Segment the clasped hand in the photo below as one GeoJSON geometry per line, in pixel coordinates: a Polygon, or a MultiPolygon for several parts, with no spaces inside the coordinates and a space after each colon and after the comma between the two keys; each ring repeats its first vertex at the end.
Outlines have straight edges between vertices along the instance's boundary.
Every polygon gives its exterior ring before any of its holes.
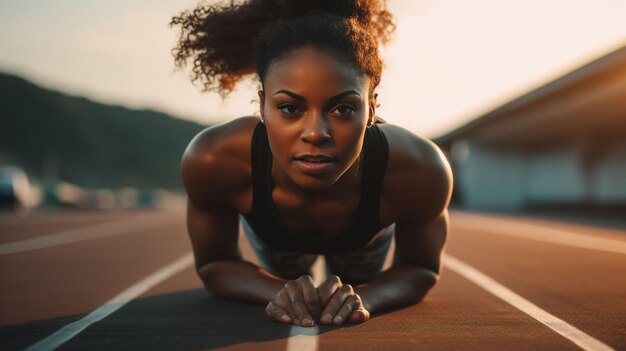
{"type": "Polygon", "coordinates": [[[340,325],[347,321],[354,323],[361,323],[367,321],[370,316],[369,311],[364,307],[361,299],[350,284],[343,284],[338,276],[334,275],[329,276],[321,285],[316,288],[313,279],[308,275],[304,275],[295,280],[288,281],[271,302],[266,306],[266,314],[275,321],[306,327],[314,326],[316,322],[325,325],[331,324],[340,325]]]}

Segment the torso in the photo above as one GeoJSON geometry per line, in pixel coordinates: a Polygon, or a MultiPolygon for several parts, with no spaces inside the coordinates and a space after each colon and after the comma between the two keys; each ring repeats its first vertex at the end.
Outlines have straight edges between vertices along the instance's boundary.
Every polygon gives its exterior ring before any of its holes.
{"type": "Polygon", "coordinates": [[[281,219],[288,227],[294,231],[310,235],[328,236],[332,236],[345,231],[351,223],[357,209],[359,202],[359,197],[353,195],[348,199],[343,199],[340,201],[330,201],[326,203],[307,205],[296,199],[295,201],[286,197],[280,195],[281,189],[274,189],[272,199],[275,207],[281,219]],[[324,226],[319,224],[324,222],[324,226]]]}
{"type": "MultiPolygon", "coordinates": [[[[389,159],[380,197],[379,222],[381,226],[387,226],[394,223],[400,218],[411,215],[404,207],[401,198],[409,196],[428,196],[426,187],[417,187],[410,184],[415,178],[417,184],[427,184],[428,179],[419,179],[420,160],[425,158],[420,153],[421,149],[415,147],[415,136],[399,127],[386,124],[379,126],[389,142],[389,159]]],[[[286,191],[279,184],[275,184],[272,193],[273,204],[284,224],[294,231],[322,236],[330,236],[341,232],[349,226],[359,205],[360,192],[352,189],[337,193],[336,198],[310,202],[286,191]],[[318,223],[325,223],[321,227],[318,223]]],[[[227,152],[238,159],[228,171],[229,178],[239,179],[238,183],[243,183],[232,191],[229,202],[234,210],[243,215],[249,214],[252,208],[253,196],[251,158],[251,140],[254,129],[258,122],[258,117],[244,117],[231,122],[226,127],[226,138],[228,138],[227,152]]],[[[359,182],[362,176],[359,171],[359,182]]],[[[358,184],[353,184],[358,189],[358,184]]]]}

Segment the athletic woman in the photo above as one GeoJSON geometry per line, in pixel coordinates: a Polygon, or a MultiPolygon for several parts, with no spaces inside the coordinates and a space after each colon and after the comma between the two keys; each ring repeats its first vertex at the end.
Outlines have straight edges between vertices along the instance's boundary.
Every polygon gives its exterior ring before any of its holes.
{"type": "Polygon", "coordinates": [[[202,6],[173,18],[172,24],[181,26],[181,37],[174,52],[179,67],[192,59],[194,79],[202,81],[206,90],[216,90],[226,96],[245,75],[254,74],[260,79],[260,117],[243,117],[205,129],[191,141],[182,159],[182,176],[188,196],[188,229],[193,247],[197,271],[207,290],[216,297],[266,305],[266,314],[275,321],[300,325],[359,323],[369,320],[371,313],[418,303],[438,280],[448,224],[447,208],[452,186],[450,167],[434,143],[375,117],[376,89],[381,77],[382,63],[378,51],[378,41],[387,42],[394,29],[391,16],[382,0],[251,0],[221,5],[202,6]],[[263,266],[242,260],[238,248],[240,222],[263,266]],[[325,256],[328,278],[317,287],[309,274],[311,266],[319,254],[325,256]],[[395,246],[393,265],[382,272],[383,264],[393,238],[395,246]]]}

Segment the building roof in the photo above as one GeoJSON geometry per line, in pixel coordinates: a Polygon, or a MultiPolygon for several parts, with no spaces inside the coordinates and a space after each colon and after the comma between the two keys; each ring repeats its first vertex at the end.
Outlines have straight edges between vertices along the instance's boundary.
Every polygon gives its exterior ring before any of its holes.
{"type": "Polygon", "coordinates": [[[475,119],[461,127],[435,139],[436,143],[445,147],[460,139],[468,140],[473,143],[508,148],[541,148],[571,139],[600,138],[626,138],[626,46],[589,63],[553,81],[527,93],[475,119]]]}

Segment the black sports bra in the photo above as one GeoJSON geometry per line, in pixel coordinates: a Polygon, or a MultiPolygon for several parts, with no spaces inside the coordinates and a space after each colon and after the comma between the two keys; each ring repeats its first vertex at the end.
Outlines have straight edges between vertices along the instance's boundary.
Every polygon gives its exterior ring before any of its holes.
{"type": "Polygon", "coordinates": [[[388,159],[388,144],[385,137],[376,124],[366,129],[364,144],[361,155],[364,168],[360,202],[351,224],[344,232],[332,236],[316,237],[295,232],[287,227],[281,220],[272,201],[273,180],[271,175],[272,157],[269,147],[265,125],[259,122],[253,133],[251,148],[251,160],[253,184],[253,201],[250,213],[244,216],[257,236],[265,243],[284,250],[303,253],[322,254],[345,253],[353,251],[362,247],[369,243],[382,228],[379,222],[379,208],[382,185],[388,159]]]}

